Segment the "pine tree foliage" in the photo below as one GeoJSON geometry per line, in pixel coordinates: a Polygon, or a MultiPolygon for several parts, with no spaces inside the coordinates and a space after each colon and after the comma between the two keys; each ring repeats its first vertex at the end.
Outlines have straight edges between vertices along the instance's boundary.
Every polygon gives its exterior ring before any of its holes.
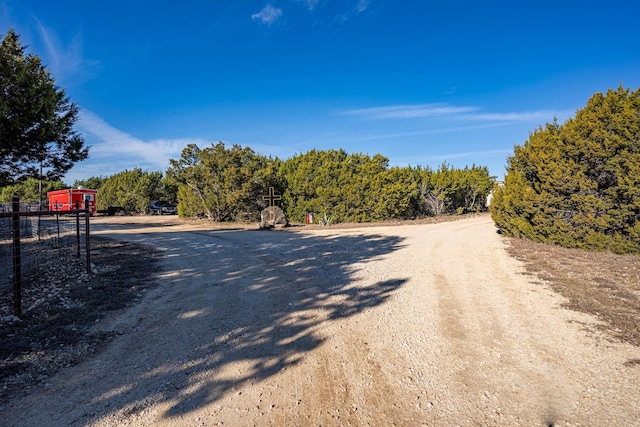
{"type": "Polygon", "coordinates": [[[10,185],[30,177],[39,177],[41,167],[45,180],[60,179],[77,162],[87,158],[88,152],[81,137],[73,128],[78,112],[77,106],[69,101],[64,91],[57,86],[48,70],[43,66],[39,57],[31,53],[27,54],[25,47],[21,45],[20,38],[13,30],[9,30],[0,43],[0,186],[10,185]]]}
{"type": "Polygon", "coordinates": [[[509,158],[504,185],[495,189],[491,205],[492,216],[497,226],[509,235],[574,247],[613,251],[623,253],[640,251],[640,127],[640,90],[632,91],[620,87],[616,90],[609,90],[606,94],[598,93],[591,97],[586,106],[577,112],[575,117],[560,125],[555,121],[533,132],[523,146],[515,146],[514,155],[509,158]]]}
{"type": "Polygon", "coordinates": [[[268,205],[261,197],[267,193],[269,187],[273,186],[278,193],[283,190],[279,184],[276,175],[278,161],[257,154],[250,148],[237,145],[227,148],[224,143],[220,142],[201,149],[193,143],[185,147],[179,160],[170,160],[170,167],[167,171],[168,180],[176,184],[178,189],[178,208],[180,216],[190,216],[203,215],[216,221],[245,221],[259,219],[260,211],[268,205]]]}

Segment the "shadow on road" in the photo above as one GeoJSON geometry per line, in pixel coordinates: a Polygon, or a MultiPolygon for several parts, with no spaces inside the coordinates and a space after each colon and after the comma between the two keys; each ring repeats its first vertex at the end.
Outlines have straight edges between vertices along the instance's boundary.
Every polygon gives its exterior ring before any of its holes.
{"type": "MultiPolygon", "coordinates": [[[[362,273],[363,280],[353,280],[367,264],[400,248],[403,242],[400,237],[371,234],[342,234],[338,231],[328,236],[271,231],[194,231],[177,233],[151,233],[139,242],[160,247],[165,251],[165,269],[160,276],[170,311],[158,305],[158,313],[145,320],[145,335],[141,347],[130,350],[139,352],[136,365],[110,374],[97,394],[90,397],[94,417],[116,411],[123,415],[139,413],[151,404],[168,403],[170,409],[163,415],[167,418],[184,415],[215,402],[248,382],[258,383],[304,360],[306,354],[321,345],[327,339],[323,329],[328,321],[349,317],[382,304],[405,282],[405,278],[374,277],[362,273]]],[[[132,236],[114,234],[115,238],[128,239],[132,236]]]]}

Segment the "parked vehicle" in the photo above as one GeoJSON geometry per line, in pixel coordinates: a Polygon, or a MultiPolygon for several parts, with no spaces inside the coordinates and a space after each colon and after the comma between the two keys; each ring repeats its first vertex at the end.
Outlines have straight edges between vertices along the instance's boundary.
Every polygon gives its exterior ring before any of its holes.
{"type": "Polygon", "coordinates": [[[149,209],[149,213],[153,215],[168,215],[177,214],[177,207],[174,205],[166,202],[154,200],[150,202],[149,209]]]}
{"type": "Polygon", "coordinates": [[[101,215],[112,216],[117,215],[115,214],[120,213],[124,215],[124,209],[123,207],[115,206],[109,206],[105,209],[100,209],[96,210],[96,213],[101,215]]]}

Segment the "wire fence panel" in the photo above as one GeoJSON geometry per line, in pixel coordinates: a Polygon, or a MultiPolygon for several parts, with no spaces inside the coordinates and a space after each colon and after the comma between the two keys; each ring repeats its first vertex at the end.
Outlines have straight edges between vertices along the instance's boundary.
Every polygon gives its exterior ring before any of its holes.
{"type": "Polygon", "coordinates": [[[16,256],[14,224],[12,206],[0,205],[0,316],[4,317],[13,314],[17,315],[15,302],[16,294],[16,264],[19,264],[20,289],[28,292],[30,283],[47,276],[54,269],[61,268],[60,263],[67,259],[69,254],[79,257],[89,258],[88,251],[82,251],[80,246],[89,240],[81,239],[81,236],[86,236],[86,227],[87,221],[76,213],[65,214],[39,210],[39,204],[20,203],[19,210],[19,248],[16,256]]]}

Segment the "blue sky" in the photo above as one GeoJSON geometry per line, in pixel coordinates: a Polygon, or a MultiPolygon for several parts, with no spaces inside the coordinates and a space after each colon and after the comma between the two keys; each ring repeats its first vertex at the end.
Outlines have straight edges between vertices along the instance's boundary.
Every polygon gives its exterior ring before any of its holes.
{"type": "Polygon", "coordinates": [[[389,158],[391,166],[420,165],[434,168],[445,161],[457,167],[474,164],[489,166],[490,172],[500,178],[514,145],[524,143],[531,131],[557,117],[561,122],[574,115],[594,93],[617,87],[640,88],[640,3],[635,0],[599,2],[569,1],[529,1],[273,0],[269,1],[195,0],[0,0],[0,35],[14,27],[30,50],[38,54],[81,112],[76,128],[91,148],[89,160],[76,164],[64,180],[68,183],[93,176],[107,176],[136,166],[148,171],[166,171],[169,158],[179,159],[182,148],[191,142],[203,146],[220,141],[252,147],[256,152],[286,159],[313,149],[343,149],[350,153],[381,154],[389,158]]]}

